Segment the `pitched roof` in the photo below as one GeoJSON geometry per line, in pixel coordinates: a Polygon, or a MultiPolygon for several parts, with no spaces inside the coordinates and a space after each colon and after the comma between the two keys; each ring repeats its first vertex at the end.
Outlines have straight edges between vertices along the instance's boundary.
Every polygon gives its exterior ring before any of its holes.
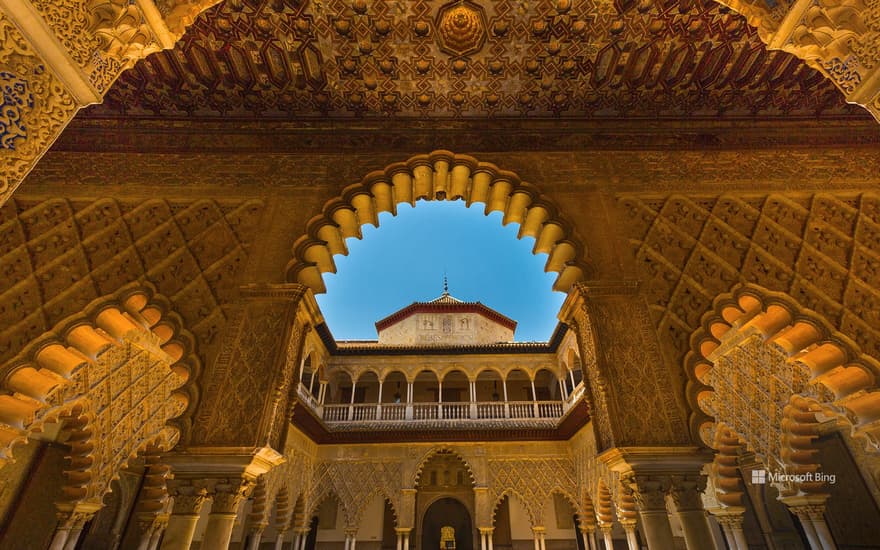
{"type": "Polygon", "coordinates": [[[511,330],[515,330],[517,325],[516,321],[486,306],[480,302],[466,302],[451,296],[445,288],[443,293],[435,299],[425,302],[415,302],[374,323],[378,332],[417,313],[477,313],[511,330]]]}

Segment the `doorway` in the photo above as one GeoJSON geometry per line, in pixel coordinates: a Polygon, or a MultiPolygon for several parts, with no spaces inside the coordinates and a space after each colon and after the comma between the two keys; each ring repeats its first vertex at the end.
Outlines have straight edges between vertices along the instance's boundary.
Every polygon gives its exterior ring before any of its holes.
{"type": "Polygon", "coordinates": [[[442,527],[449,526],[455,530],[455,550],[473,550],[474,533],[471,518],[467,508],[464,504],[455,498],[445,497],[437,500],[430,505],[426,511],[422,523],[421,550],[440,550],[440,532],[442,527]]]}

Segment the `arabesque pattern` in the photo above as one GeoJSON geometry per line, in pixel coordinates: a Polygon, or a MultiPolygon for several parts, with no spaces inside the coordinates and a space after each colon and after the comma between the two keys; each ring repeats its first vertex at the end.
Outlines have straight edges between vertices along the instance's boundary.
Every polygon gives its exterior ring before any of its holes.
{"type": "Polygon", "coordinates": [[[853,339],[868,354],[880,359],[880,233],[880,196],[874,193],[846,195],[792,193],[765,195],[726,194],[721,196],[689,197],[675,195],[659,198],[627,194],[618,198],[629,229],[630,242],[642,275],[644,287],[668,360],[679,365],[689,346],[689,339],[716,296],[729,291],[738,283],[754,283],[770,290],[786,292],[805,307],[817,312],[841,332],[853,339]]]}
{"type": "Polygon", "coordinates": [[[172,203],[164,200],[122,201],[111,199],[85,201],[17,199],[0,208],[0,360],[8,359],[60,320],[80,310],[97,297],[110,293],[135,280],[149,281],[169,299],[188,327],[198,338],[201,353],[214,342],[226,320],[221,306],[230,302],[237,291],[238,275],[246,260],[262,205],[258,200],[223,203],[207,200],[172,203]]]}
{"type": "MultiPolygon", "coordinates": [[[[694,409],[691,419],[692,430],[699,433],[705,444],[712,445],[718,440],[715,432],[721,422],[728,436],[737,436],[773,470],[800,473],[818,468],[812,442],[818,435],[816,413],[839,418],[850,425],[854,436],[862,438],[876,451],[880,448],[880,402],[878,390],[880,362],[861,352],[857,345],[831,327],[820,315],[803,307],[785,294],[772,292],[754,285],[744,285],[717,299],[691,340],[692,349],[684,361],[689,375],[688,397],[694,409]]],[[[809,493],[817,488],[799,487],[809,493]]]]}
{"type": "Polygon", "coordinates": [[[94,301],[79,314],[64,320],[0,367],[0,411],[3,461],[11,458],[11,447],[36,433],[45,431],[49,424],[59,424],[69,448],[68,480],[63,490],[63,505],[86,504],[100,505],[111,481],[134,455],[146,449],[168,451],[178,442],[182,425],[174,422],[187,412],[192,393],[182,386],[198,372],[198,360],[193,352],[193,337],[183,330],[180,320],[150,288],[134,284],[122,289],[115,295],[94,301]]]}

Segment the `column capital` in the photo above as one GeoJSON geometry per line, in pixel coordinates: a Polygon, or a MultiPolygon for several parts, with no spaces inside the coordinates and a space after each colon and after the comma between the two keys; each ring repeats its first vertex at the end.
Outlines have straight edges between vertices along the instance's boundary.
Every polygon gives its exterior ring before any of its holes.
{"type": "Polygon", "coordinates": [[[241,503],[247,498],[254,486],[254,482],[246,479],[233,479],[225,479],[215,480],[213,490],[210,494],[212,498],[212,503],[211,514],[236,514],[241,503]]]}
{"type": "Polygon", "coordinates": [[[824,520],[824,515],[826,506],[826,502],[830,495],[823,494],[816,494],[814,495],[799,495],[784,497],[777,499],[781,502],[794,514],[801,519],[807,519],[813,521],[824,520]]]}
{"type": "Polygon", "coordinates": [[[395,528],[395,533],[403,535],[409,534],[412,530],[412,528],[401,528],[397,527],[399,528],[395,528]]]}
{"type": "Polygon", "coordinates": [[[671,485],[670,494],[675,504],[678,511],[702,510],[703,506],[701,495],[705,491],[709,476],[701,474],[689,475],[671,476],[671,485]]]}
{"type": "Polygon", "coordinates": [[[59,525],[59,529],[79,529],[92,519],[102,506],[89,503],[75,503],[77,504],[56,503],[56,516],[59,525]]]}
{"type": "Polygon", "coordinates": [[[587,524],[581,523],[579,527],[580,532],[590,534],[594,533],[596,530],[596,524],[591,523],[587,524]]]}
{"type": "Polygon", "coordinates": [[[137,513],[137,523],[138,527],[142,533],[151,533],[158,529],[163,529],[167,526],[169,519],[169,514],[144,513],[137,513]]]}
{"type": "Polygon", "coordinates": [[[200,514],[202,506],[208,497],[208,488],[194,480],[173,479],[168,481],[168,493],[174,498],[173,509],[173,514],[178,515],[192,515],[196,516],[200,514]]]}
{"type": "Polygon", "coordinates": [[[627,495],[633,498],[640,512],[653,511],[659,511],[666,512],[666,497],[671,485],[670,477],[645,474],[638,474],[631,472],[620,480],[622,489],[627,495]]]}

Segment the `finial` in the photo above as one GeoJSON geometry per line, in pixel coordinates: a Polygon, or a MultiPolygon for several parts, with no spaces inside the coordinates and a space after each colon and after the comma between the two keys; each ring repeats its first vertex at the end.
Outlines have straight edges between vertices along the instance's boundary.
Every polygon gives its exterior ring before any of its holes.
{"type": "Polygon", "coordinates": [[[443,293],[444,295],[448,295],[448,280],[446,275],[444,272],[444,288],[443,293]]]}

